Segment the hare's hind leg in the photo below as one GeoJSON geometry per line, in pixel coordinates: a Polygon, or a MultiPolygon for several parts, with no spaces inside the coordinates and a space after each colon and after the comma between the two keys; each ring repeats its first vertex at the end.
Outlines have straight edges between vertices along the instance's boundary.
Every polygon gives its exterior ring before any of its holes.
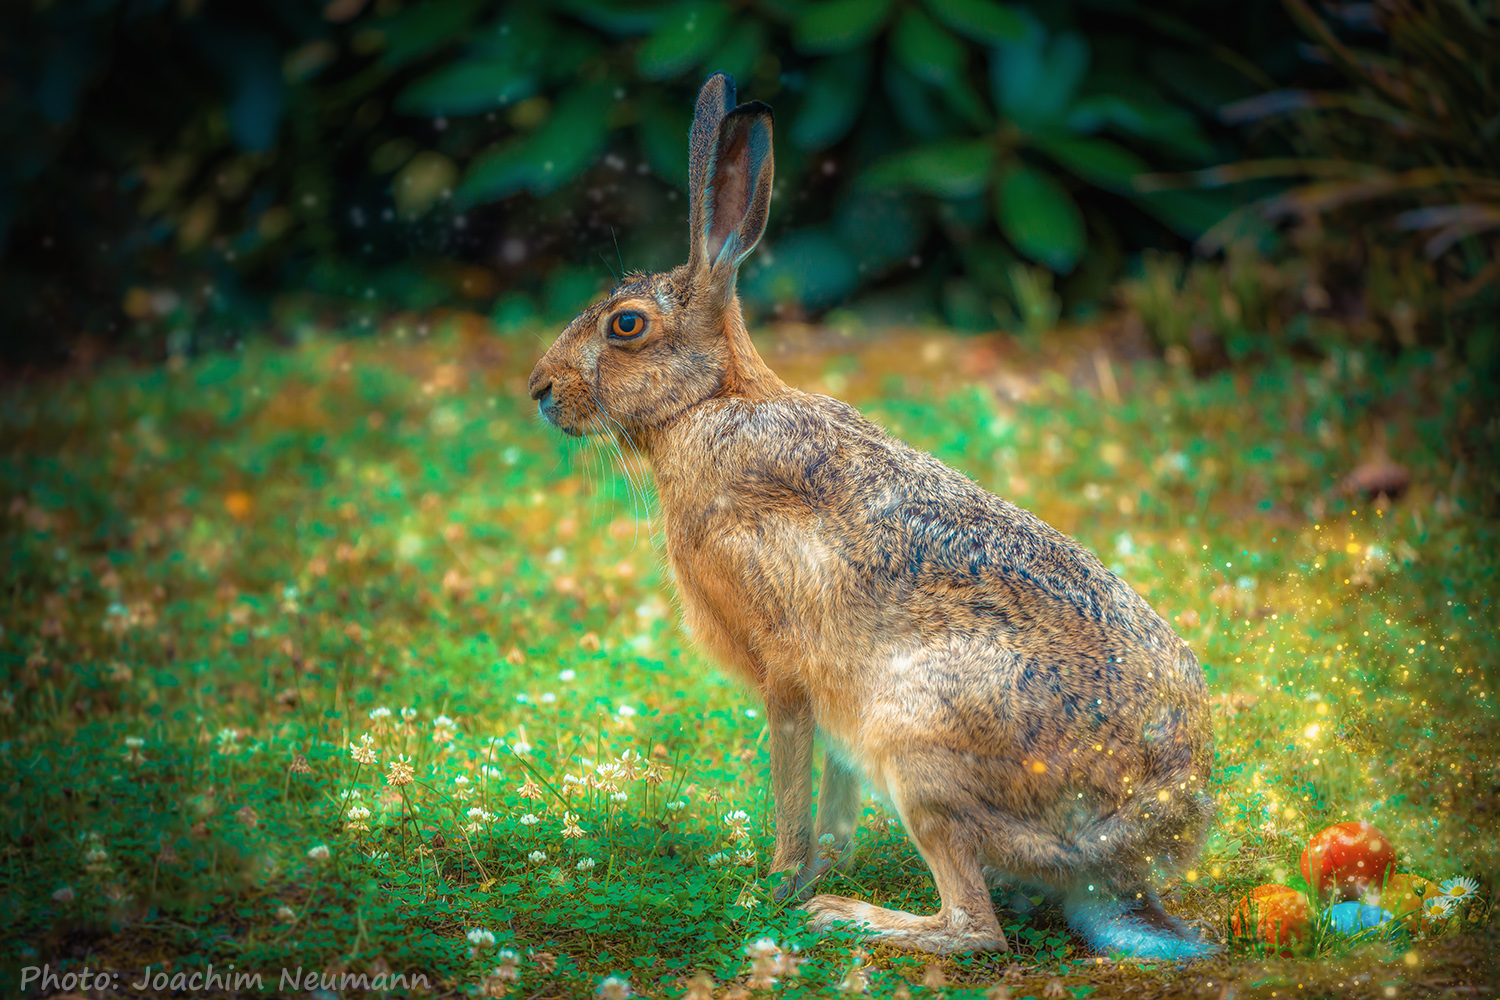
{"type": "Polygon", "coordinates": [[[1101,880],[1092,882],[1082,879],[1070,888],[1064,902],[1064,916],[1070,927],[1093,948],[1104,953],[1124,952],[1137,958],[1179,960],[1206,957],[1216,949],[1180,920],[1163,910],[1155,891],[1144,881],[1132,892],[1105,892],[1101,880]]]}
{"type": "Polygon", "coordinates": [[[864,927],[867,941],[934,953],[952,953],[982,950],[1010,950],[998,921],[976,851],[968,837],[958,836],[954,821],[934,814],[913,816],[896,806],[918,851],[929,866],[942,901],[938,913],[925,917],[840,896],[822,895],[812,898],[803,907],[815,914],[809,925],[818,931],[844,920],[864,927]]]}

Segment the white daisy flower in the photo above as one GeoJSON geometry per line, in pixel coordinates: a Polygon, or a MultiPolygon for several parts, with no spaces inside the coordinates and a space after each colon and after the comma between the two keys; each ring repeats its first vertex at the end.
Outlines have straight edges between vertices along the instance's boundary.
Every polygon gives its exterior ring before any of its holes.
{"type": "Polygon", "coordinates": [[[1442,895],[1456,904],[1466,904],[1478,895],[1478,881],[1469,877],[1455,877],[1447,879],[1440,883],[1442,895]]]}
{"type": "Polygon", "coordinates": [[[1421,914],[1423,923],[1440,923],[1447,920],[1454,910],[1455,905],[1451,898],[1439,895],[1422,901],[1421,914]]]}

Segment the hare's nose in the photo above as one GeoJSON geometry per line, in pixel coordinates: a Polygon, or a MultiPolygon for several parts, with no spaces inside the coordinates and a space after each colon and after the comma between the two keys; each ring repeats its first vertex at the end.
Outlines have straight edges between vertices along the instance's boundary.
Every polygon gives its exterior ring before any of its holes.
{"type": "Polygon", "coordinates": [[[541,402],[546,397],[550,395],[553,384],[551,380],[546,380],[530,386],[530,395],[532,399],[541,402]]]}

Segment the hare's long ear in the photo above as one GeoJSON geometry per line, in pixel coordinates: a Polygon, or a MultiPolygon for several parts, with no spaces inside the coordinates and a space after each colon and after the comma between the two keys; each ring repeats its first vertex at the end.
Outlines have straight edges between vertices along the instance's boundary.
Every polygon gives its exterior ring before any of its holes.
{"type": "Polygon", "coordinates": [[[773,126],[771,109],[760,102],[751,102],[729,111],[719,126],[716,146],[695,191],[690,269],[696,279],[719,291],[727,299],[733,292],[737,268],[760,240],[767,222],[774,170],[772,147],[773,126]]]}
{"type": "Polygon", "coordinates": [[[690,237],[690,271],[696,275],[705,262],[704,236],[708,229],[708,199],[704,196],[710,182],[718,149],[720,127],[728,113],[735,107],[736,91],[732,77],[722,72],[710,76],[701,87],[696,104],[689,145],[690,237]]]}
{"type": "Polygon", "coordinates": [[[728,280],[732,285],[734,274],[742,260],[754,249],[766,228],[774,173],[772,111],[761,102],[751,102],[731,110],[720,126],[717,154],[706,191],[707,223],[705,254],[715,281],[728,280]]]}

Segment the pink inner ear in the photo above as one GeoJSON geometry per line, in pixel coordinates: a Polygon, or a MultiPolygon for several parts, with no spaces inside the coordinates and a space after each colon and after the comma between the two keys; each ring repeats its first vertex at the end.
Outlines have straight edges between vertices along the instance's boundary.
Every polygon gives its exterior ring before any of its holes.
{"type": "Polygon", "coordinates": [[[747,212],[751,193],[748,174],[748,129],[738,129],[729,138],[729,142],[720,149],[713,179],[713,216],[708,238],[708,257],[710,262],[715,261],[728,238],[739,227],[747,212]]]}

